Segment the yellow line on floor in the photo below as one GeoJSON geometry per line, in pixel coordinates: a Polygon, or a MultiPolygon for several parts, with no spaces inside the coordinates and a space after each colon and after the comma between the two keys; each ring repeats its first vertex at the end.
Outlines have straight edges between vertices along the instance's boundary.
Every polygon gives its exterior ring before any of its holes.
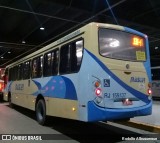
{"type": "Polygon", "coordinates": [[[117,123],[128,126],[140,129],[155,133],[160,133],[160,126],[152,125],[140,122],[135,121],[137,122],[133,121],[118,121],[115,123],[117,123]]]}

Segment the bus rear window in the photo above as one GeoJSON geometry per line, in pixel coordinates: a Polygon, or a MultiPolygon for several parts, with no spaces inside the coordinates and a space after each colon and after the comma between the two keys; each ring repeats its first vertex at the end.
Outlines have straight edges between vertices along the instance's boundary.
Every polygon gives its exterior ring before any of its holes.
{"type": "Polygon", "coordinates": [[[145,38],[140,36],[129,33],[122,31],[114,30],[110,29],[100,28],[99,31],[99,50],[101,55],[105,57],[118,59],[134,61],[146,61],[145,38]]]}

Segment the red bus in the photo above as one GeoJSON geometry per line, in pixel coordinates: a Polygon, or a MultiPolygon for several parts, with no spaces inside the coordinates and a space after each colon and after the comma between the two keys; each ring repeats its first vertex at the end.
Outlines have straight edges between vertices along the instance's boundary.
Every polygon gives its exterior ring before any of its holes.
{"type": "Polygon", "coordinates": [[[3,99],[3,95],[4,83],[4,73],[5,69],[4,68],[0,68],[0,101],[4,100],[3,99]]]}

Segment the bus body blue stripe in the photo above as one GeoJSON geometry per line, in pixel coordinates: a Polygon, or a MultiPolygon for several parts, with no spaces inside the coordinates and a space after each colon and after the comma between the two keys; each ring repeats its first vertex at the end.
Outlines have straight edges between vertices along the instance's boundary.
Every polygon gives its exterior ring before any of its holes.
{"type": "Polygon", "coordinates": [[[34,92],[33,95],[36,96],[39,94],[43,94],[41,95],[53,98],[59,98],[66,99],[77,100],[77,95],[75,87],[73,83],[69,78],[62,76],[53,76],[47,83],[47,84],[42,87],[41,86],[40,82],[36,81],[38,80],[33,80],[33,81],[36,85],[38,87],[38,91],[34,92]]]}
{"type": "Polygon", "coordinates": [[[144,66],[146,70],[148,77],[150,83],[151,81],[151,72],[150,59],[149,48],[148,44],[149,46],[148,40],[146,40],[146,44],[147,48],[146,46],[147,54],[147,60],[148,61],[144,62],[144,66]]]}

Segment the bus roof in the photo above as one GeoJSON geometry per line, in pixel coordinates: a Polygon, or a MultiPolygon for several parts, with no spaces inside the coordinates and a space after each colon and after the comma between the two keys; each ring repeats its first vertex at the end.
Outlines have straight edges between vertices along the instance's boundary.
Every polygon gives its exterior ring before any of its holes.
{"type": "Polygon", "coordinates": [[[45,51],[49,50],[53,47],[55,47],[67,41],[68,40],[69,40],[83,33],[89,29],[88,27],[90,27],[94,26],[107,28],[111,29],[115,29],[123,31],[125,31],[125,27],[126,28],[135,32],[138,32],[140,34],[144,34],[132,29],[130,29],[130,28],[118,25],[110,24],[106,23],[102,23],[92,22],[88,24],[87,24],[80,28],[74,31],[59,39],[40,49],[36,51],[31,54],[28,55],[23,58],[22,58],[11,64],[7,66],[6,67],[6,68],[14,66],[16,64],[18,64],[24,61],[26,61],[32,58],[33,56],[33,58],[37,55],[44,52],[45,51]]]}

